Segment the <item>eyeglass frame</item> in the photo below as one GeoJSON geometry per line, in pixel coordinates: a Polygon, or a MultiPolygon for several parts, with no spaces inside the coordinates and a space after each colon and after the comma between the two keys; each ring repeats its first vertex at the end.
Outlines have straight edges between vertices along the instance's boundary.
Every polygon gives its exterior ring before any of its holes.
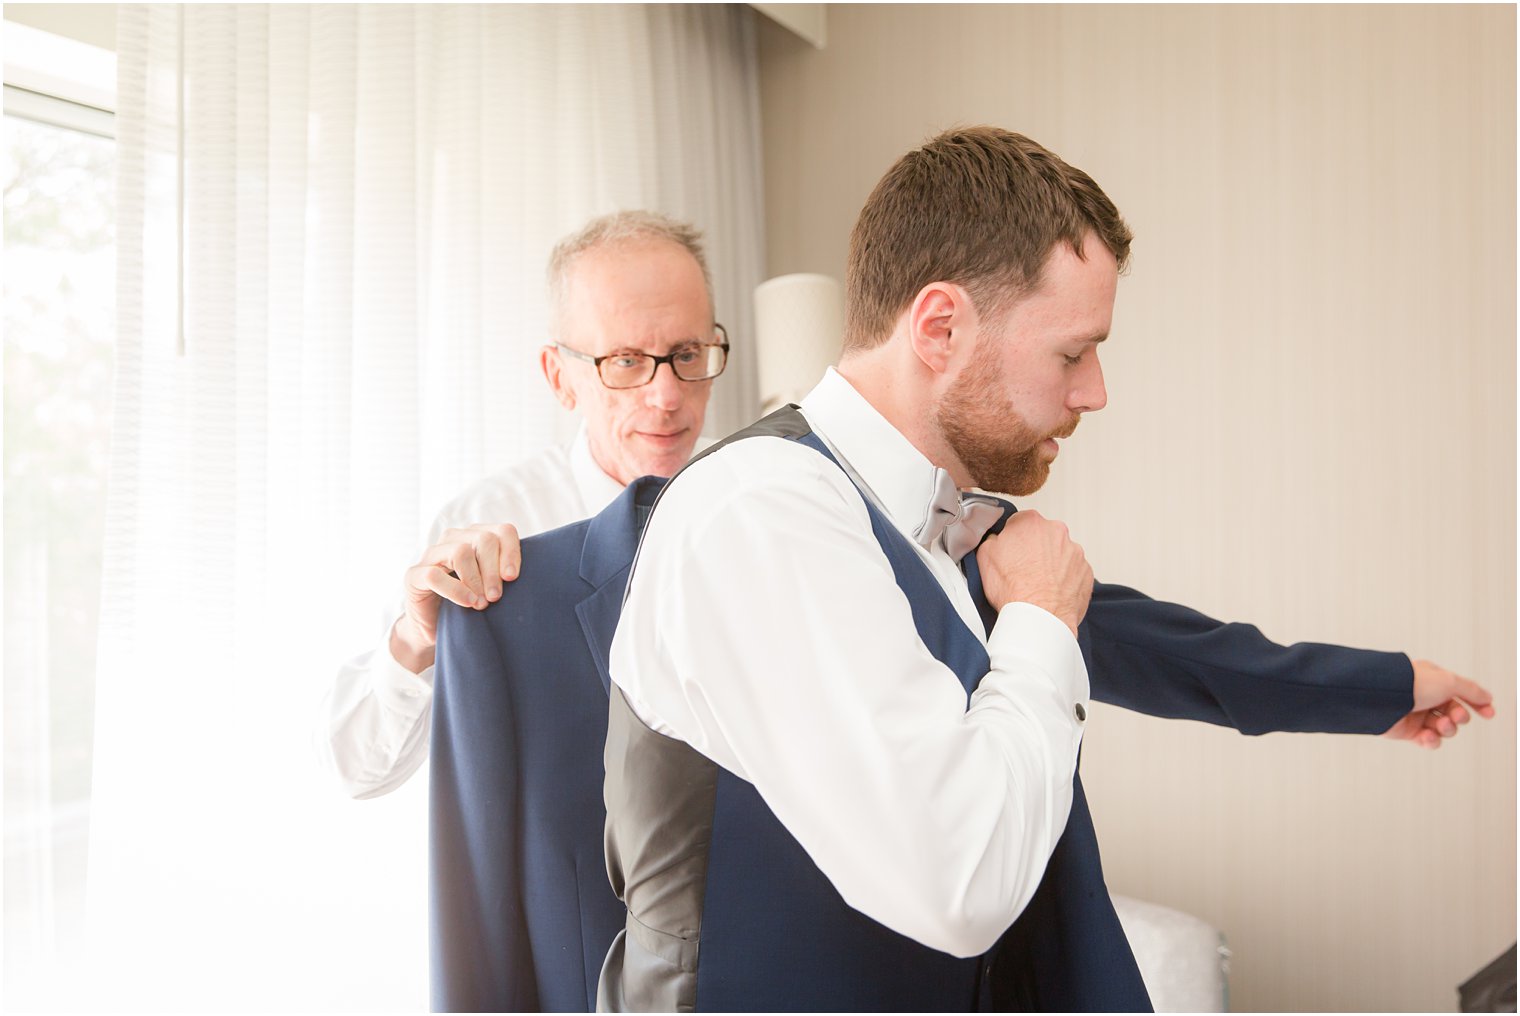
{"type": "Polygon", "coordinates": [[[731,347],[726,330],[720,323],[714,322],[714,330],[723,337],[723,341],[696,343],[700,347],[720,347],[724,353],[724,366],[719,372],[703,378],[689,379],[683,377],[675,370],[674,359],[679,353],[679,348],[661,356],[638,351],[631,351],[654,362],[648,378],[639,384],[618,388],[608,385],[600,370],[601,363],[608,359],[630,355],[630,351],[615,352],[601,356],[594,356],[569,347],[558,341],[552,343],[556,349],[577,359],[593,364],[602,384],[610,390],[631,390],[652,383],[661,363],[670,365],[673,376],[684,383],[699,383],[712,380],[720,376],[726,368],[727,360],[731,347]]]}

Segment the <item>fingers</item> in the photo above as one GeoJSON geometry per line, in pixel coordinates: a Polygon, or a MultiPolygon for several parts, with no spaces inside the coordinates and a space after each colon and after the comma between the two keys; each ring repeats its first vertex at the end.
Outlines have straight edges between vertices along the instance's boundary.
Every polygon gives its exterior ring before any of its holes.
{"type": "Polygon", "coordinates": [[[1468,707],[1487,717],[1491,717],[1493,713],[1492,705],[1486,702],[1481,706],[1454,698],[1442,704],[1426,711],[1422,724],[1421,735],[1433,735],[1438,739],[1450,738],[1457,734],[1461,726],[1471,722],[1473,716],[1468,707]]]}
{"type": "Polygon", "coordinates": [[[1440,708],[1443,713],[1449,713],[1445,706],[1459,698],[1485,719],[1495,716],[1491,693],[1478,683],[1456,674],[1428,660],[1412,660],[1414,679],[1414,694],[1416,710],[1440,708]]]}
{"type": "Polygon", "coordinates": [[[1492,695],[1487,689],[1473,681],[1453,674],[1455,687],[1455,696],[1464,701],[1485,718],[1492,718],[1494,714],[1494,709],[1492,705],[1492,695]]]}
{"type": "Polygon", "coordinates": [[[1472,718],[1470,713],[1463,703],[1456,699],[1452,700],[1432,711],[1440,718],[1444,718],[1452,727],[1469,723],[1472,718]]]}
{"type": "Polygon", "coordinates": [[[516,527],[510,524],[504,524],[498,526],[490,527],[499,542],[498,572],[502,581],[511,581],[519,574],[521,565],[520,539],[516,527]]]}
{"type": "MultiPolygon", "coordinates": [[[[447,564],[441,565],[416,565],[407,571],[407,584],[409,591],[428,593],[465,607],[485,606],[484,600],[462,580],[451,573],[452,569],[447,564]]],[[[430,627],[428,616],[418,617],[424,628],[430,627]]],[[[436,619],[436,605],[431,612],[431,619],[436,619]]]]}
{"type": "Polygon", "coordinates": [[[454,573],[468,595],[457,595],[457,587],[449,586],[450,593],[438,588],[438,594],[462,606],[480,609],[501,598],[503,582],[514,580],[521,571],[520,538],[516,527],[510,524],[482,524],[463,529],[450,529],[445,532],[438,543],[427,551],[419,564],[434,564],[454,573]]]}
{"type": "Polygon", "coordinates": [[[439,544],[430,549],[425,557],[453,572],[468,590],[470,595],[462,599],[446,596],[451,601],[467,607],[481,607],[495,598],[499,598],[499,567],[496,562],[498,547],[496,537],[482,526],[464,530],[452,529],[445,532],[439,544]],[[491,582],[495,583],[495,597],[491,596],[491,582]]]}
{"type": "Polygon", "coordinates": [[[1439,738],[1447,738],[1456,735],[1458,722],[1466,722],[1470,717],[1466,716],[1465,710],[1461,711],[1463,718],[1459,720],[1453,712],[1448,712],[1452,704],[1448,703],[1446,707],[1437,707],[1427,711],[1422,724],[1424,733],[1433,733],[1439,738]]]}
{"type": "MultiPolygon", "coordinates": [[[[470,595],[467,600],[453,600],[463,606],[478,608],[484,607],[487,602],[486,587],[479,561],[474,547],[469,544],[456,544],[451,547],[447,562],[449,567],[468,590],[470,595]]],[[[494,572],[491,577],[496,578],[494,572]]]]}

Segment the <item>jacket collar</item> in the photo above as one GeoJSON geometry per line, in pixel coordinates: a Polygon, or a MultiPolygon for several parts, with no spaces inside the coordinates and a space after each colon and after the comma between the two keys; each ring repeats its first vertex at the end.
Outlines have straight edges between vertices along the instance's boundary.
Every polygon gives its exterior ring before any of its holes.
{"type": "Polygon", "coordinates": [[[660,491],[668,481],[664,478],[649,476],[636,479],[602,511],[590,519],[579,565],[579,575],[593,587],[600,587],[616,574],[627,569],[633,560],[645,519],[660,491]]]}
{"type": "Polygon", "coordinates": [[[636,480],[602,512],[590,520],[580,562],[579,575],[595,590],[575,608],[582,630],[605,690],[610,693],[610,674],[608,670],[612,640],[621,612],[627,578],[648,513],[667,480],[656,477],[644,477],[636,480]]]}

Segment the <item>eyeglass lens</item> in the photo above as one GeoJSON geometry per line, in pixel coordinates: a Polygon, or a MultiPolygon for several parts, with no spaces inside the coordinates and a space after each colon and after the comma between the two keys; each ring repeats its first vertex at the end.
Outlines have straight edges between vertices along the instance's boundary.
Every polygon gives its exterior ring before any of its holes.
{"type": "MultiPolygon", "coordinates": [[[[678,378],[688,381],[699,381],[715,377],[722,373],[726,363],[726,352],[721,345],[692,343],[672,350],[670,363],[678,378]]],[[[610,356],[600,363],[601,378],[608,387],[618,388],[642,386],[652,380],[657,366],[654,357],[647,354],[630,353],[610,356]]]]}

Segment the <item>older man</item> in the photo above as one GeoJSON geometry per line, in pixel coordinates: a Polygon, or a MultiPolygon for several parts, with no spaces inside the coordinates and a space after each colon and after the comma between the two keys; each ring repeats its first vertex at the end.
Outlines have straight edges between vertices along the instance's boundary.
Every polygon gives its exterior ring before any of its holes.
{"type": "Polygon", "coordinates": [[[576,522],[602,511],[635,477],[673,475],[688,459],[699,438],[713,378],[724,371],[727,337],[714,320],[709,273],[699,233],[691,226],[654,213],[626,211],[595,219],[554,248],[548,270],[551,318],[555,341],[539,355],[543,373],[560,404],[582,416],[583,427],[571,444],[553,447],[466,490],[442,509],[430,530],[429,546],[403,576],[404,597],[379,646],[341,667],[323,702],[326,759],[345,790],[356,798],[374,797],[398,788],[427,758],[437,618],[443,600],[478,609],[498,600],[520,565],[518,538],[576,522]]]}

